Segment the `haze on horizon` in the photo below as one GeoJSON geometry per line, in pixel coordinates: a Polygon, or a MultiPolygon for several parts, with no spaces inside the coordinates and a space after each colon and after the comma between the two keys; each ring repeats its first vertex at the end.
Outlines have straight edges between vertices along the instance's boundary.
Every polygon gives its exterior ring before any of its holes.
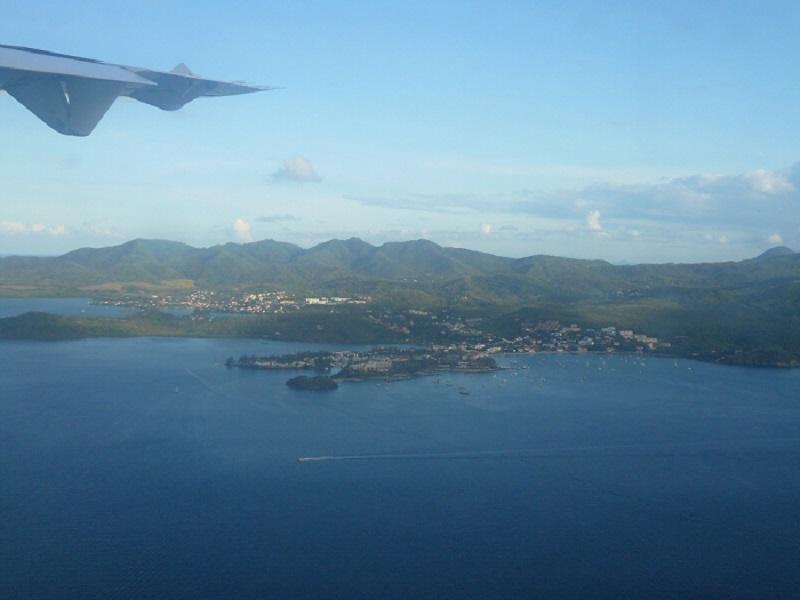
{"type": "Polygon", "coordinates": [[[134,238],[167,238],[197,246],[271,238],[307,247],[331,238],[359,237],[371,243],[422,238],[506,256],[548,254],[624,262],[694,262],[749,258],[776,244],[800,249],[800,121],[796,118],[800,87],[792,83],[789,66],[800,44],[795,33],[800,7],[790,2],[619,4],[506,3],[500,12],[495,3],[405,3],[401,6],[367,5],[358,2],[294,4],[243,2],[236,5],[180,0],[165,6],[141,6],[127,2],[79,3],[34,2],[6,7],[0,27],[0,43],[29,46],[121,63],[168,69],[181,61],[207,75],[273,83],[286,88],[270,95],[232,98],[223,103],[198,101],[179,113],[158,113],[132,102],[117,102],[90,139],[63,138],[52,133],[5,94],[0,95],[0,130],[7,142],[0,151],[0,254],[58,254],[83,246],[109,246],[134,238]]]}

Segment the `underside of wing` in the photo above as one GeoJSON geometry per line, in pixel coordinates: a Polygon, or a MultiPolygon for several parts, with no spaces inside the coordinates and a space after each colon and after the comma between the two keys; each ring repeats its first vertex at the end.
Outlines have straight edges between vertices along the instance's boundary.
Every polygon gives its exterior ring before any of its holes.
{"type": "Polygon", "coordinates": [[[89,60],[4,46],[0,46],[0,87],[22,104],[54,130],[65,135],[88,136],[93,130],[119,95],[136,88],[151,87],[157,85],[124,68],[89,60]]]}
{"type": "Polygon", "coordinates": [[[23,78],[6,88],[7,92],[53,129],[62,134],[82,137],[90,134],[125,87],[124,83],[65,77],[44,76],[40,77],[23,78]]]}

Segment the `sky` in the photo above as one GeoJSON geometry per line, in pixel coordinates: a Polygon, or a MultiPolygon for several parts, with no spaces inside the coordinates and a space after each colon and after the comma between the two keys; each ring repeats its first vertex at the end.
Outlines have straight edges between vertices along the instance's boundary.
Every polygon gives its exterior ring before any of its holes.
{"type": "Polygon", "coordinates": [[[543,254],[604,259],[620,263],[740,260],[781,244],[800,250],[800,81],[794,72],[800,49],[800,4],[793,2],[466,2],[270,2],[266,1],[56,2],[1,0],[0,43],[34,47],[118,63],[168,70],[181,61],[203,76],[278,86],[283,89],[245,96],[199,100],[172,114],[128,99],[119,99],[89,138],[58,136],[4,92],[0,97],[0,254],[59,254],[78,247],[114,245],[133,238],[163,238],[201,246],[269,238],[310,246],[328,239],[357,236],[372,243],[419,238],[509,256],[543,254]]]}

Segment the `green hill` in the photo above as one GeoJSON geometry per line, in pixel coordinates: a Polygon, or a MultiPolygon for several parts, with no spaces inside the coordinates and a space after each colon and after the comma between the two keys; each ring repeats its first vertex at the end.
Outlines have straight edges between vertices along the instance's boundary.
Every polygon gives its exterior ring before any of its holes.
{"type": "Polygon", "coordinates": [[[442,247],[427,240],[388,243],[376,247],[354,237],[348,240],[332,240],[309,249],[271,240],[242,244],[228,244],[205,248],[194,248],[181,243],[158,240],[135,240],[109,248],[83,248],[56,258],[0,257],[0,287],[32,286],[78,293],[81,288],[113,283],[143,283],[156,286],[170,281],[189,280],[197,287],[219,289],[271,287],[320,292],[348,289],[370,290],[390,296],[405,288],[420,295],[447,300],[457,297],[473,302],[514,303],[548,300],[565,302],[617,300],[623,298],[674,296],[680,294],[696,295],[700,291],[731,289],[795,281],[800,277],[800,255],[785,248],[775,248],[754,259],[739,262],[618,266],[600,260],[582,260],[539,255],[516,260],[468,250],[442,247]]]}

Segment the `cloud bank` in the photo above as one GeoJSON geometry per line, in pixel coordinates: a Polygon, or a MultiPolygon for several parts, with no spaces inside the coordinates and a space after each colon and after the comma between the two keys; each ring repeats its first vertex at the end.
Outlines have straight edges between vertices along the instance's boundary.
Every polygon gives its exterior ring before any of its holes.
{"type": "Polygon", "coordinates": [[[492,213],[516,218],[523,216],[577,228],[582,224],[586,231],[600,236],[613,235],[640,239],[654,230],[665,232],[672,231],[676,237],[684,236],[687,230],[712,230],[721,232],[713,239],[731,239],[731,232],[737,232],[737,238],[748,237],[775,244],[800,238],[800,164],[785,170],[771,170],[759,169],[744,173],[724,175],[702,174],[673,178],[650,184],[598,184],[571,190],[545,191],[521,190],[515,192],[492,194],[453,194],[431,195],[419,194],[400,197],[374,197],[352,196],[348,198],[369,206],[445,214],[492,213]]]}
{"type": "Polygon", "coordinates": [[[0,220],[0,234],[9,235],[16,235],[31,234],[38,235],[61,236],[66,234],[66,228],[63,224],[51,225],[47,225],[40,223],[29,224],[8,220],[0,220]]]}

